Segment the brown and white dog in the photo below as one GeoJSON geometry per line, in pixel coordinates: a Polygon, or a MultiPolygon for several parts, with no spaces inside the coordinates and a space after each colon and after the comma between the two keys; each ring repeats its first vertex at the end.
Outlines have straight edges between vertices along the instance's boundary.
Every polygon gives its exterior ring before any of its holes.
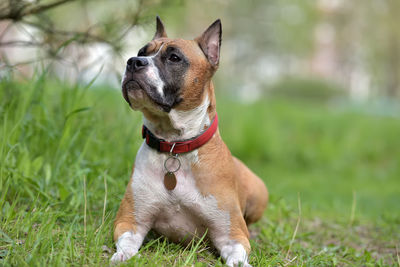
{"type": "Polygon", "coordinates": [[[132,108],[143,113],[144,126],[143,135],[146,139],[137,153],[134,170],[116,217],[114,235],[117,250],[110,260],[115,262],[124,261],[137,254],[145,236],[152,229],[175,242],[187,242],[193,237],[200,237],[207,233],[207,237],[217,249],[228,266],[235,266],[241,264],[248,267],[248,256],[250,251],[249,234],[247,225],[256,221],[261,217],[268,201],[268,192],[263,182],[239,160],[231,155],[217,130],[216,103],[213,84],[211,78],[216,71],[219,63],[222,30],[220,20],[215,21],[203,34],[194,40],[172,39],[168,38],[161,21],[157,16],[157,31],[152,41],[139,50],[138,56],[129,58],[122,83],[123,96],[132,108]],[[202,140],[192,147],[180,145],[197,139],[202,140]],[[166,149],[161,149],[159,142],[167,143],[166,149]],[[172,182],[165,182],[171,177],[172,182]]]}

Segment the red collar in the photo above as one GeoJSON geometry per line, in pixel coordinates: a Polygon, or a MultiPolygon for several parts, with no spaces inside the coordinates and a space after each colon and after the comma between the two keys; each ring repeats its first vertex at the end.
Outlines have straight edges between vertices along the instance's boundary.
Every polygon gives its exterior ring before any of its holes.
{"type": "Polygon", "coordinates": [[[170,152],[174,154],[186,153],[194,150],[200,147],[206,143],[212,138],[218,127],[218,119],[216,114],[211,124],[205,132],[195,138],[184,141],[167,142],[167,141],[158,138],[152,133],[143,125],[142,130],[142,137],[146,140],[146,144],[160,152],[170,152]]]}

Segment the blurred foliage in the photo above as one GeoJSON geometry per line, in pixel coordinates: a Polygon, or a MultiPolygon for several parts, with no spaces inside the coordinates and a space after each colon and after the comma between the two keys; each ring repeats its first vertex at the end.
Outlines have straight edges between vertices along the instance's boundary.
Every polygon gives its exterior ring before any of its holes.
{"type": "Polygon", "coordinates": [[[338,38],[337,44],[342,54],[342,62],[359,60],[367,66],[368,72],[371,76],[375,87],[383,94],[393,97],[400,96],[400,26],[400,18],[398,15],[400,11],[400,2],[396,0],[384,0],[380,1],[368,0],[357,0],[355,1],[344,1],[343,7],[338,10],[337,14],[331,14],[328,19],[336,26],[338,38]]]}
{"type": "Polygon", "coordinates": [[[229,19],[230,29],[231,33],[240,34],[240,38],[244,41],[255,54],[270,52],[285,54],[289,52],[293,54],[302,55],[311,53],[310,47],[313,45],[313,28],[318,21],[318,14],[313,1],[291,1],[289,0],[275,1],[251,0],[253,1],[233,1],[233,3],[228,5],[225,11],[228,16],[225,18],[229,19]]]}
{"type": "Polygon", "coordinates": [[[302,78],[288,77],[283,79],[272,85],[271,85],[267,91],[269,96],[286,98],[287,99],[300,99],[310,101],[325,101],[323,102],[331,101],[338,98],[345,98],[346,94],[344,89],[337,86],[329,82],[317,79],[306,79],[302,78]]]}

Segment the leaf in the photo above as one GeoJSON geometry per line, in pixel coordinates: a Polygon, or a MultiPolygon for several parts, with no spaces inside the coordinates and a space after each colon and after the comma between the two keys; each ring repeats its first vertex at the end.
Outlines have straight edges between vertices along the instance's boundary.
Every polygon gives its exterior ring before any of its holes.
{"type": "Polygon", "coordinates": [[[59,184],[58,186],[59,192],[59,196],[61,201],[62,201],[66,200],[69,195],[69,191],[65,188],[63,184],[59,184]]]}
{"type": "Polygon", "coordinates": [[[91,107],[82,107],[84,108],[79,108],[74,110],[67,114],[65,118],[65,122],[73,115],[78,113],[86,111],[91,109],[91,107]]]}
{"type": "Polygon", "coordinates": [[[32,174],[37,174],[37,173],[41,168],[43,164],[43,157],[41,156],[38,157],[33,160],[31,167],[32,165],[32,174]]]}
{"type": "Polygon", "coordinates": [[[45,177],[45,181],[46,185],[48,185],[50,181],[52,174],[51,167],[49,163],[45,163],[44,168],[45,177]]]}

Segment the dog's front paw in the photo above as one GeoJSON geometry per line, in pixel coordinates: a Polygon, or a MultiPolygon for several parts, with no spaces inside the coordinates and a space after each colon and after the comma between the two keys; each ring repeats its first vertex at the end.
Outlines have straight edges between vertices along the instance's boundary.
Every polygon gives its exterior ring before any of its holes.
{"type": "Polygon", "coordinates": [[[228,258],[227,262],[226,260],[226,265],[230,267],[240,267],[238,266],[245,267],[252,267],[252,265],[251,265],[246,261],[242,261],[241,259],[233,258],[228,258]]]}
{"type": "Polygon", "coordinates": [[[125,248],[127,249],[123,249],[119,250],[112,256],[110,260],[112,263],[116,263],[125,261],[129,259],[135,255],[137,254],[138,250],[130,248],[125,248]]]}
{"type": "Polygon", "coordinates": [[[227,266],[232,267],[237,267],[241,266],[246,267],[252,267],[247,261],[247,254],[244,248],[241,244],[236,243],[231,243],[222,247],[221,254],[221,256],[225,259],[226,263],[227,266]]]}
{"type": "Polygon", "coordinates": [[[142,235],[138,233],[134,234],[131,232],[126,232],[120,236],[116,244],[117,250],[117,251],[111,258],[111,262],[116,263],[125,261],[129,259],[138,253],[138,251],[143,240],[143,236],[142,235]]]}

